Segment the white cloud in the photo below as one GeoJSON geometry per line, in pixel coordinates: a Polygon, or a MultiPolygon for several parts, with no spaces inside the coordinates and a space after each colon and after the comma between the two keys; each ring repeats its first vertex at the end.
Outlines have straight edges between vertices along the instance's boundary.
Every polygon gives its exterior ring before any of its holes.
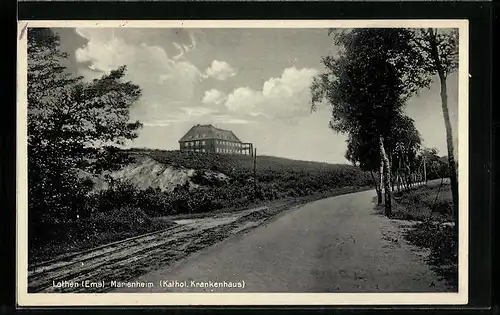
{"type": "Polygon", "coordinates": [[[216,89],[211,89],[206,91],[205,92],[201,102],[204,104],[214,104],[218,105],[222,103],[227,99],[227,95],[224,93],[216,89]]]}
{"type": "Polygon", "coordinates": [[[264,98],[261,92],[255,91],[247,87],[239,87],[229,94],[225,103],[225,105],[229,111],[238,113],[243,114],[258,115],[264,101],[264,98]]]}
{"type": "Polygon", "coordinates": [[[216,110],[204,107],[186,107],[182,109],[189,118],[193,118],[205,116],[216,112],[216,110]]]}
{"type": "Polygon", "coordinates": [[[227,80],[236,74],[236,70],[226,62],[214,60],[208,69],[200,71],[190,60],[206,60],[203,37],[197,34],[198,44],[192,33],[183,33],[181,37],[171,33],[169,38],[165,32],[123,31],[107,29],[77,29],[78,33],[88,40],[86,45],[76,51],[75,56],[81,64],[80,75],[92,79],[122,65],[127,65],[128,69],[125,79],[139,85],[143,91],[141,100],[132,107],[131,118],[140,120],[145,125],[133,145],[139,147],[178,149],[178,139],[196,123],[210,123],[222,128],[232,129],[241,140],[254,143],[260,154],[282,156],[291,158],[336,161],[343,160],[344,147],[343,138],[327,128],[330,114],[327,110],[310,115],[309,98],[309,85],[317,70],[309,68],[288,68],[275,78],[270,78],[258,88],[241,86],[227,93],[222,92],[234,82],[216,82],[218,86],[206,86],[208,81],[201,83],[203,79],[227,80]]]}
{"type": "Polygon", "coordinates": [[[83,63],[79,73],[88,79],[92,79],[123,65],[127,66],[126,79],[140,86],[143,92],[140,100],[132,109],[131,115],[133,119],[139,119],[145,122],[165,118],[173,112],[189,104],[193,97],[195,88],[202,78],[199,69],[185,58],[185,53],[196,47],[196,42],[191,34],[191,45],[182,45],[175,43],[166,43],[178,47],[179,53],[175,59],[167,54],[164,47],[137,42],[139,38],[133,33],[116,32],[112,29],[76,29],[78,34],[87,39],[87,45],[76,50],[75,55],[77,61],[83,63]]]}
{"type": "Polygon", "coordinates": [[[217,115],[213,117],[213,122],[216,124],[227,124],[232,125],[236,124],[240,125],[244,125],[252,123],[252,121],[251,120],[235,117],[228,115],[217,115]]]}
{"type": "Polygon", "coordinates": [[[182,57],[184,57],[185,53],[186,53],[196,48],[197,44],[196,40],[193,34],[193,33],[190,32],[189,35],[190,43],[189,45],[183,44],[182,45],[176,42],[174,42],[172,43],[174,47],[178,50],[178,54],[175,56],[171,58],[175,60],[176,60],[182,57]]]}
{"type": "Polygon", "coordinates": [[[218,80],[225,80],[236,75],[236,70],[230,65],[227,62],[223,61],[213,60],[213,61],[210,67],[208,67],[205,71],[204,77],[206,78],[210,77],[214,78],[218,80]]]}
{"type": "Polygon", "coordinates": [[[256,116],[261,115],[271,118],[289,118],[303,116],[310,113],[310,84],[313,77],[318,73],[317,70],[308,68],[299,69],[292,67],[284,70],[282,74],[279,78],[271,78],[264,83],[262,90],[257,91],[246,87],[241,87],[236,89],[228,95],[225,105],[230,112],[234,112],[256,116]]]}

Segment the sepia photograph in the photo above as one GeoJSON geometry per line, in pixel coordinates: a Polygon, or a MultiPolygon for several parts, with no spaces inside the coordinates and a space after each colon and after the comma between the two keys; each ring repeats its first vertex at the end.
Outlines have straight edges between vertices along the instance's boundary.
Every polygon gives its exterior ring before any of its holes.
{"type": "Polygon", "coordinates": [[[348,304],[467,304],[468,245],[467,20],[354,21],[20,21],[18,47],[18,253],[18,297],[21,305],[83,305],[348,304]]]}

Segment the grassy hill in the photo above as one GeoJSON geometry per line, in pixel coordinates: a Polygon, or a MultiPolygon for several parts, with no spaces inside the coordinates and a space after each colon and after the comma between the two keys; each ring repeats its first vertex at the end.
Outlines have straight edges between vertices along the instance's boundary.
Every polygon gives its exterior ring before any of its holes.
{"type": "Polygon", "coordinates": [[[258,156],[256,167],[256,183],[253,174],[253,156],[229,155],[138,149],[130,149],[118,152],[122,162],[115,171],[110,169],[100,174],[81,173],[82,181],[91,182],[94,190],[87,196],[77,219],[51,223],[35,227],[37,232],[30,242],[30,262],[46,259],[61,253],[80,250],[165,228],[172,224],[168,218],[174,215],[197,216],[222,211],[231,211],[269,203],[296,200],[304,201],[357,191],[371,185],[370,175],[353,166],[301,161],[268,156],[258,156]]]}
{"type": "Polygon", "coordinates": [[[240,155],[226,155],[172,151],[137,149],[131,149],[120,152],[128,157],[130,164],[124,165],[122,169],[108,174],[114,180],[106,185],[92,197],[99,212],[118,207],[131,207],[140,209],[150,216],[162,216],[175,214],[208,212],[224,208],[239,208],[258,203],[280,199],[309,196],[314,194],[332,192],[345,187],[356,188],[370,186],[371,180],[368,174],[353,166],[301,161],[268,156],[258,156],[256,166],[256,179],[253,174],[253,157],[240,155]]]}
{"type": "Polygon", "coordinates": [[[252,196],[254,179],[253,172],[253,157],[240,155],[224,155],[174,151],[150,150],[142,150],[134,149],[125,152],[135,159],[148,157],[162,164],[175,168],[191,169],[195,170],[192,180],[202,190],[209,188],[218,188],[222,187],[227,190],[240,190],[236,195],[243,197],[253,197],[270,200],[278,198],[304,196],[317,192],[324,192],[343,187],[363,187],[371,185],[371,180],[368,174],[353,166],[342,164],[332,164],[297,160],[268,156],[257,156],[256,165],[257,194],[252,196]],[[229,180],[219,181],[206,176],[207,172],[213,172],[217,174],[223,174],[229,180]]]}

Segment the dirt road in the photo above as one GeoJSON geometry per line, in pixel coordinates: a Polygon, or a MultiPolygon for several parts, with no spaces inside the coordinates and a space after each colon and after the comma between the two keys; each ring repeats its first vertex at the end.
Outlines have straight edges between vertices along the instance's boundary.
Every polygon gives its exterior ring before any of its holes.
{"type": "Polygon", "coordinates": [[[81,252],[64,254],[45,262],[29,266],[28,271],[28,292],[105,292],[111,289],[110,282],[115,281],[126,281],[149,272],[163,268],[199,250],[210,246],[228,237],[258,226],[278,213],[302,203],[307,200],[290,200],[290,201],[233,212],[213,214],[206,217],[174,220],[175,225],[166,229],[127,239],[81,252]]]}
{"type": "Polygon", "coordinates": [[[416,251],[403,240],[401,230],[395,222],[375,213],[372,200],[375,195],[374,191],[365,191],[316,201],[298,208],[281,213],[277,218],[243,234],[236,235],[211,247],[185,258],[170,266],[138,277],[135,281],[155,283],[152,288],[119,288],[113,292],[198,292],[202,291],[223,292],[434,292],[449,290],[444,282],[440,281],[416,251]],[[228,288],[226,284],[215,287],[210,285],[210,281],[221,283],[244,283],[244,288],[228,288]],[[160,287],[159,282],[175,284],[175,279],[179,283],[185,283],[184,287],[160,287]]]}

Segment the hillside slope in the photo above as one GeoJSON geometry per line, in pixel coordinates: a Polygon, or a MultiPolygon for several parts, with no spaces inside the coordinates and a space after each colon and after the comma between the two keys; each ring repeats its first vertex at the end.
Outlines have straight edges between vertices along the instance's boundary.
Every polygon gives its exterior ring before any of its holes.
{"type": "MultiPolygon", "coordinates": [[[[286,181],[293,185],[299,183],[312,189],[318,189],[351,186],[365,186],[371,184],[370,177],[358,168],[350,165],[342,164],[332,164],[316,162],[295,160],[270,156],[256,156],[256,171],[257,181],[262,184],[282,181],[286,181]]],[[[174,168],[187,169],[193,169],[199,172],[215,172],[215,174],[223,174],[232,179],[233,184],[236,181],[244,182],[253,179],[253,157],[241,155],[204,154],[189,152],[133,149],[124,152],[135,158],[141,158],[148,157],[164,165],[168,165],[174,168]]]]}
{"type": "Polygon", "coordinates": [[[256,160],[256,177],[253,170],[253,156],[225,155],[172,151],[131,149],[120,152],[132,161],[116,171],[108,171],[92,179],[98,199],[108,198],[111,193],[119,196],[113,206],[127,205],[140,208],[149,215],[158,216],[183,213],[206,212],[222,208],[241,207],[249,204],[286,198],[302,197],[346,187],[363,187],[370,186],[371,180],[368,174],[353,166],[301,161],[268,156],[258,156],[256,160]]]}
{"type": "Polygon", "coordinates": [[[30,252],[29,261],[43,260],[55,255],[89,248],[158,230],[162,230],[172,225],[172,216],[211,216],[223,212],[227,213],[251,207],[285,202],[290,203],[302,202],[357,191],[371,185],[370,176],[357,168],[349,165],[337,165],[293,160],[267,156],[258,156],[257,160],[255,182],[253,170],[253,158],[248,156],[184,153],[178,151],[140,150],[122,150],[118,153],[126,162],[119,165],[117,170],[108,170],[98,175],[80,172],[82,179],[89,180],[93,186],[90,192],[76,210],[74,219],[37,226],[37,231],[42,231],[29,244],[30,252]]]}
{"type": "Polygon", "coordinates": [[[217,172],[206,170],[200,172],[193,168],[187,168],[180,166],[173,166],[159,162],[146,155],[142,156],[139,155],[134,158],[132,163],[124,165],[117,170],[110,171],[106,171],[98,175],[92,175],[85,172],[83,176],[92,180],[94,187],[94,191],[100,191],[109,189],[111,181],[117,181],[128,182],[140,190],[153,189],[158,189],[162,192],[171,192],[177,187],[186,187],[190,190],[196,189],[200,186],[191,179],[200,175],[207,180],[216,180],[222,182],[227,181],[228,177],[224,174],[217,172]]]}

